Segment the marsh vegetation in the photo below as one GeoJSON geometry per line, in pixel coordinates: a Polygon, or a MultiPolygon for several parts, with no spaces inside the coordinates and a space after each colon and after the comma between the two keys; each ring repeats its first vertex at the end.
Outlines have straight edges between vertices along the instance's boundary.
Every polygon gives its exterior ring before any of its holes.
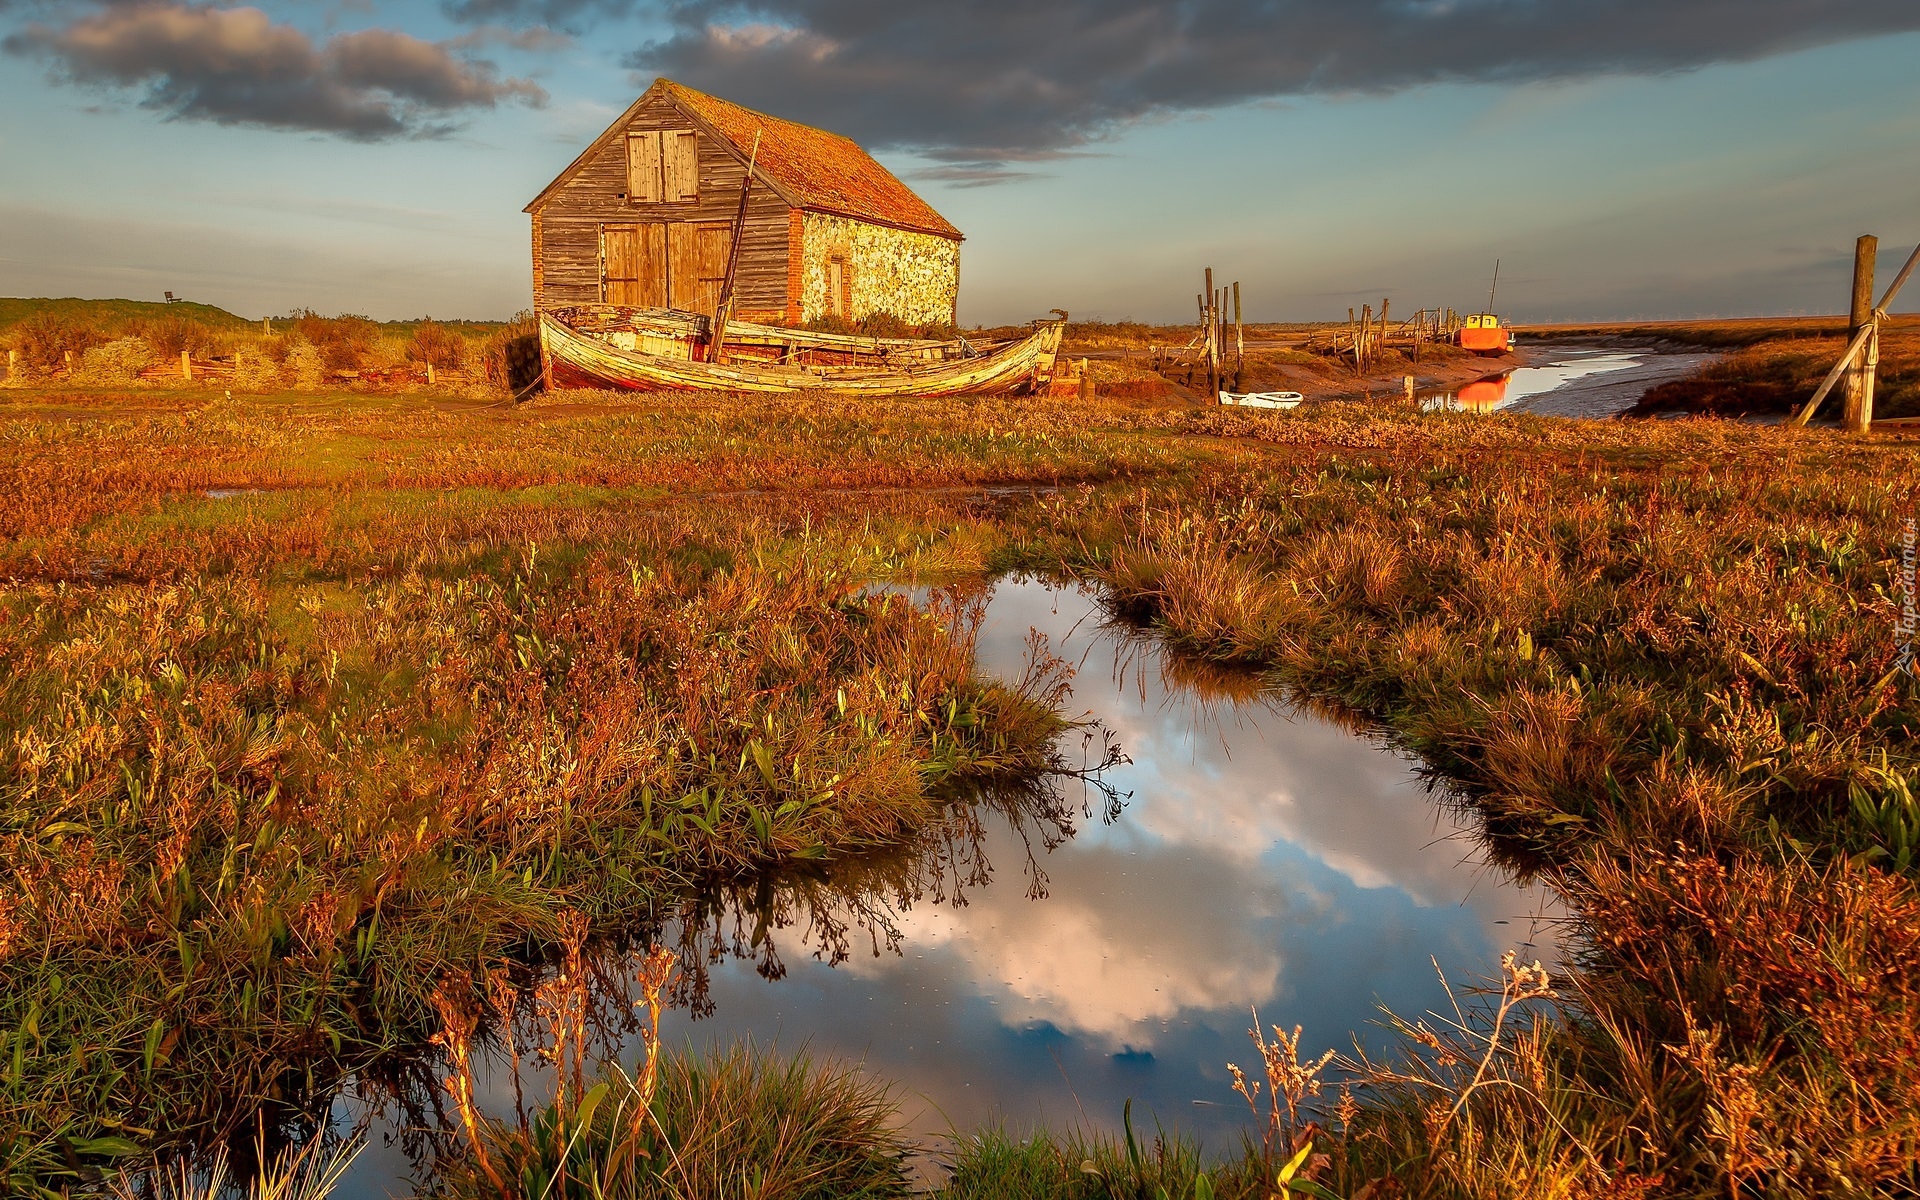
{"type": "MultiPolygon", "coordinates": [[[[879,855],[922,836],[991,780],[1029,781],[1051,770],[1062,719],[1045,670],[1017,688],[975,672],[964,604],[912,605],[871,582],[949,583],[1021,568],[1079,577],[1197,660],[1234,664],[1383,726],[1472,798],[1493,853],[1564,891],[1579,920],[1575,972],[1522,1003],[1497,1045],[1407,1015],[1405,1057],[1345,1065],[1350,1101],[1320,1095],[1303,1174],[1339,1194],[1470,1196],[1869,1194],[1913,1187],[1920,1150],[1919,691],[1896,665],[1900,539],[1920,461],[1915,442],[1700,422],[1603,425],[1334,404],[1275,416],[1141,404],[563,395],[518,408],[342,393],[126,392],[17,388],[0,398],[0,661],[0,1153],[14,1189],[69,1187],[123,1162],[295,1120],[337,1080],[484,1032],[587,946],[646,938],[688,883],[879,855]]],[[[1260,1194],[1308,1135],[1302,1123],[1211,1166],[1133,1114],[1134,1141],[962,1131],[954,1195],[1260,1194]]],[[[713,1114],[819,1100],[873,1195],[899,1188],[870,1085],[825,1062],[812,1071],[744,1054],[712,1063],[666,1064],[647,1108],[691,1146],[713,1114]]],[[[1497,1000],[1544,989],[1518,962],[1493,981],[1497,1000]]]]}

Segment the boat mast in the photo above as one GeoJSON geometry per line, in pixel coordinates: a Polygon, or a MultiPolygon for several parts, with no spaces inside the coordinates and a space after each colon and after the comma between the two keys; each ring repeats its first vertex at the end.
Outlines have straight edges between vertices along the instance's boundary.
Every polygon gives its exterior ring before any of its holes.
{"type": "Polygon", "coordinates": [[[1494,303],[1494,298],[1497,291],[1497,286],[1500,261],[1497,257],[1493,275],[1492,286],[1490,287],[1489,300],[1486,312],[1491,313],[1495,312],[1494,303]]]}
{"type": "Polygon", "coordinates": [[[716,304],[708,358],[710,362],[724,363],[724,347],[728,323],[732,315],[737,271],[741,253],[741,243],[748,211],[748,201],[754,171],[757,165],[757,153],[762,133],[757,130],[746,173],[743,178],[738,210],[731,232],[731,239],[721,295],[716,304]]]}

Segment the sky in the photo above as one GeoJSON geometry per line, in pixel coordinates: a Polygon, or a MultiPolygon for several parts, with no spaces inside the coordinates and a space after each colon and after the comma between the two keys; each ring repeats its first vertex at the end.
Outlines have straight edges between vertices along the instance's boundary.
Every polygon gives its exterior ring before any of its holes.
{"type": "MultiPolygon", "coordinates": [[[[1920,5],[1906,0],[957,0],[428,0],[221,5],[182,0],[0,0],[0,295],[159,298],[165,290],[253,317],[304,307],[378,317],[504,318],[530,303],[527,202],[658,75],[856,138],[964,231],[961,314],[964,323],[1023,321],[1058,306],[1084,318],[1186,321],[1206,267],[1241,285],[1249,320],[1343,319],[1349,306],[1482,308],[1497,259],[1500,311],[1517,321],[1830,313],[1845,309],[1855,236],[1879,234],[1883,283],[1920,238],[1920,5]]],[[[1894,307],[1920,311],[1920,286],[1894,307]]]]}

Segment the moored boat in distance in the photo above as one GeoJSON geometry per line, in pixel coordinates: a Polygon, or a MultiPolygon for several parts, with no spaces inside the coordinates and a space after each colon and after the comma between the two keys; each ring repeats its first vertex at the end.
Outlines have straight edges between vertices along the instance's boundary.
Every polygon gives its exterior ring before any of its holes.
{"type": "Polygon", "coordinates": [[[1304,399],[1303,394],[1296,391],[1283,391],[1235,393],[1222,390],[1219,394],[1220,405],[1272,409],[1290,409],[1299,405],[1304,399]]]}
{"type": "Polygon", "coordinates": [[[1499,317],[1491,312],[1467,315],[1456,335],[1456,342],[1461,348],[1480,355],[1499,355],[1507,353],[1512,347],[1513,339],[1512,330],[1502,324],[1499,317]]]}
{"type": "Polygon", "coordinates": [[[978,345],[962,337],[944,340],[867,337],[727,321],[716,353],[712,319],[696,312],[603,305],[554,309],[539,316],[543,364],[550,385],[644,390],[711,390],[778,394],[820,390],[872,395],[942,396],[1044,389],[1052,380],[1067,315],[1034,321],[1027,337],[978,345]]]}
{"type": "Polygon", "coordinates": [[[1459,347],[1475,354],[1488,356],[1503,355],[1511,350],[1513,343],[1512,332],[1493,311],[1499,273],[1500,260],[1496,260],[1487,310],[1480,313],[1467,315],[1455,335],[1455,342],[1459,347]]]}

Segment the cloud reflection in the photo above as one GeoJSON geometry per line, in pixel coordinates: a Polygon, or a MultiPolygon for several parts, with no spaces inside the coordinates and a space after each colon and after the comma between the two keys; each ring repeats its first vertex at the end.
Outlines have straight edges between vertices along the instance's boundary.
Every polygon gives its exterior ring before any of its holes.
{"type": "MultiPolygon", "coordinates": [[[[1093,596],[1029,581],[1003,581],[994,587],[978,640],[983,669],[1019,676],[1031,627],[1048,635],[1052,650],[1078,665],[1073,704],[1107,726],[1134,761],[1107,779],[1132,794],[1117,819],[1103,822],[1099,796],[1027,797],[964,810],[921,852],[707,896],[690,908],[682,933],[700,985],[693,1005],[668,1013],[662,1029],[669,1046],[719,1046],[740,1039],[857,1063],[897,1085],[905,1126],[928,1138],[997,1121],[1018,1133],[1037,1125],[1115,1128],[1122,1105],[1229,1149],[1246,1117],[1225,1076],[1225,1062],[1247,1060],[1251,1007],[1268,1023],[1305,1026],[1304,1053],[1363,1041],[1379,1050],[1378,1005],[1412,1016],[1445,1004],[1434,963],[1456,981],[1493,970],[1502,949],[1530,941],[1547,897],[1475,866],[1457,822],[1428,793],[1409,758],[1318,716],[1289,712],[1242,683],[1200,690],[1139,637],[1105,626],[1093,596]]],[[[511,1081],[497,1062],[485,1089],[493,1112],[511,1112],[511,1081]]],[[[545,1094],[538,1072],[523,1082],[530,1098],[545,1094]]],[[[636,1037],[618,1051],[627,1064],[641,1056],[636,1037]]]]}

